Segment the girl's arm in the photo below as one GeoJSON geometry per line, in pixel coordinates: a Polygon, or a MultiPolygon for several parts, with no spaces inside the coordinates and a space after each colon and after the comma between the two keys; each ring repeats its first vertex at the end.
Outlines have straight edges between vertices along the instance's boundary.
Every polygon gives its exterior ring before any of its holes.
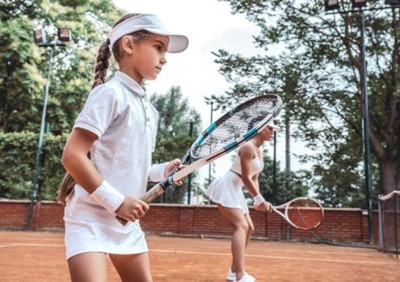
{"type": "Polygon", "coordinates": [[[87,155],[93,144],[98,138],[95,134],[85,129],[75,128],[72,131],[66,143],[61,160],[62,164],[80,186],[82,186],[89,193],[93,192],[102,184],[103,180],[97,170],[88,158],[87,155]]]}
{"type": "Polygon", "coordinates": [[[250,175],[251,165],[253,159],[255,154],[253,145],[249,144],[251,143],[246,143],[239,149],[240,163],[241,164],[242,180],[244,185],[250,194],[254,197],[259,193],[257,182],[257,181],[259,181],[250,175]]]}
{"type": "Polygon", "coordinates": [[[102,205],[111,213],[116,213],[117,215],[130,221],[134,221],[140,218],[148,211],[149,207],[147,204],[132,196],[125,197],[113,187],[104,181],[102,177],[92,163],[87,157],[89,151],[93,144],[98,138],[95,134],[84,129],[75,128],[70,135],[65,146],[61,161],[66,170],[68,171],[78,184],[84,188],[98,203],[102,205]]]}
{"type": "Polygon", "coordinates": [[[241,166],[242,174],[242,181],[246,188],[255,200],[255,206],[257,211],[271,212],[272,210],[269,202],[266,201],[260,193],[259,187],[259,183],[258,179],[259,175],[257,174],[252,177],[250,175],[251,163],[255,155],[254,148],[251,144],[247,143],[242,146],[239,150],[241,166]]]}

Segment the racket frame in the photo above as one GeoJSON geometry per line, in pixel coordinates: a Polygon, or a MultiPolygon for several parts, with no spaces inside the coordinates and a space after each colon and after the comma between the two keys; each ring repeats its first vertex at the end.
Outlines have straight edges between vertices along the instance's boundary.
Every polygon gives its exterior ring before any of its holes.
{"type": "Polygon", "coordinates": [[[289,224],[297,229],[305,231],[308,231],[313,230],[320,226],[323,220],[325,215],[323,206],[316,200],[310,197],[297,197],[279,206],[275,206],[271,205],[272,210],[279,215],[289,224]],[[289,217],[289,213],[290,207],[293,202],[299,200],[310,200],[317,204],[321,211],[321,218],[319,222],[313,226],[306,228],[297,225],[292,222],[289,217]],[[278,209],[284,209],[284,212],[282,212],[278,209]]]}
{"type": "MultiPolygon", "coordinates": [[[[192,145],[181,160],[181,164],[194,159],[194,161],[180,169],[176,168],[162,181],[156,184],[139,199],[147,203],[150,203],[160,196],[168,186],[181,179],[198,169],[229,153],[244,143],[250,140],[271,123],[279,114],[283,106],[282,100],[280,96],[275,94],[265,94],[245,101],[224,114],[213,123],[205,129],[192,145]],[[191,153],[196,147],[200,146],[207,136],[211,134],[219,125],[239,111],[248,104],[254,104],[256,100],[262,100],[264,99],[276,100],[275,105],[267,115],[252,128],[233,141],[214,152],[206,156],[195,159],[191,153]]],[[[117,216],[117,218],[124,226],[128,221],[117,216]]]]}

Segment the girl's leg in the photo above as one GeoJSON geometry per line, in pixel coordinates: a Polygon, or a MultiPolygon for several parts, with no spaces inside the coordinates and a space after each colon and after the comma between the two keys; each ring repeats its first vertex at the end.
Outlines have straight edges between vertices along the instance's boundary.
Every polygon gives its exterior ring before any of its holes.
{"type": "Polygon", "coordinates": [[[254,225],[251,218],[249,214],[248,213],[244,215],[247,221],[249,226],[246,238],[246,248],[254,231],[255,230],[254,225]]]}
{"type": "Polygon", "coordinates": [[[224,207],[218,204],[218,207],[222,216],[226,219],[233,229],[233,234],[231,243],[232,259],[232,271],[236,273],[237,279],[240,279],[245,273],[245,249],[247,244],[249,227],[249,223],[241,209],[229,208],[224,207]]]}
{"type": "Polygon", "coordinates": [[[150,269],[149,257],[147,252],[145,253],[136,254],[128,255],[120,255],[112,254],[109,255],[113,264],[115,267],[120,277],[122,282],[153,282],[150,269]]]}
{"type": "Polygon", "coordinates": [[[84,253],[71,257],[68,261],[68,263],[71,279],[72,282],[107,282],[107,256],[105,253],[95,252],[87,252],[89,253],[84,253]]]}

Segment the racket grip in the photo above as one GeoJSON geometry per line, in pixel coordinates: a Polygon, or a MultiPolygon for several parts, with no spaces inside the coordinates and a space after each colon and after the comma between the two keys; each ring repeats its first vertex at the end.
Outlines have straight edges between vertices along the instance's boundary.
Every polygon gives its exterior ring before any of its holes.
{"type": "MultiPolygon", "coordinates": [[[[166,189],[161,185],[168,185],[169,181],[168,179],[167,181],[160,183],[154,186],[148,191],[147,191],[145,195],[139,199],[149,204],[159,197],[164,191],[166,189]]],[[[124,227],[128,222],[129,221],[125,219],[118,216],[116,216],[116,218],[124,227]]]]}
{"type": "Polygon", "coordinates": [[[124,227],[128,222],[129,221],[125,219],[118,216],[116,216],[116,218],[124,227]]]}
{"type": "Polygon", "coordinates": [[[140,198],[143,201],[147,203],[151,203],[152,202],[156,199],[163,193],[165,188],[164,188],[159,184],[158,184],[154,186],[148,191],[147,191],[145,195],[140,198]]]}

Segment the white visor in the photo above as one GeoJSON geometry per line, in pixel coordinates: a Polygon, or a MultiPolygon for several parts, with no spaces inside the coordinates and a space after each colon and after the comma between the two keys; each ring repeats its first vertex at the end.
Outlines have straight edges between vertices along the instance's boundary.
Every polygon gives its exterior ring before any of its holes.
{"type": "Polygon", "coordinates": [[[117,40],[126,35],[140,30],[145,30],[155,34],[164,35],[169,37],[169,42],[167,52],[174,53],[178,53],[184,51],[188,46],[189,41],[187,37],[183,35],[174,34],[167,31],[156,15],[148,14],[140,14],[124,21],[115,26],[111,31],[108,36],[110,43],[109,47],[112,51],[112,47],[117,40]]]}
{"type": "Polygon", "coordinates": [[[268,124],[268,127],[272,129],[272,131],[277,132],[281,131],[281,127],[277,126],[273,124],[268,124]]]}

